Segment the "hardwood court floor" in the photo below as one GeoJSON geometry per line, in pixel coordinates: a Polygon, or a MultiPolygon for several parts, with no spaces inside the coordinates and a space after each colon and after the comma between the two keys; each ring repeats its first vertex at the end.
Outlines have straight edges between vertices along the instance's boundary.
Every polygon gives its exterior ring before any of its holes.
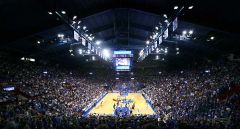
{"type": "MultiPolygon", "coordinates": [[[[93,108],[89,113],[90,114],[108,115],[112,115],[114,114],[114,110],[113,105],[117,102],[113,100],[117,100],[118,98],[122,98],[119,93],[109,93],[94,107],[93,108]]],[[[143,94],[137,93],[129,93],[127,97],[126,95],[126,99],[130,99],[133,100],[129,107],[133,107],[132,106],[133,103],[135,103],[135,109],[133,111],[133,115],[139,114],[144,115],[154,115],[155,113],[151,107],[146,101],[142,95],[143,94]]],[[[125,104],[119,104],[123,106],[124,108],[125,104]]]]}

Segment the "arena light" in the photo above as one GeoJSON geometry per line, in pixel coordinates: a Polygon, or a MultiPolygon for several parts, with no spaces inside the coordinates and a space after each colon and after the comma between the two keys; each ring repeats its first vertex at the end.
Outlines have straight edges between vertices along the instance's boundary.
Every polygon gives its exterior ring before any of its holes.
{"type": "Polygon", "coordinates": [[[80,24],[81,22],[81,20],[79,20],[77,24],[80,24]]]}
{"type": "Polygon", "coordinates": [[[194,6],[192,5],[188,7],[189,10],[193,9],[194,6]]]}
{"type": "Polygon", "coordinates": [[[96,45],[100,45],[101,43],[100,39],[99,41],[98,39],[96,42],[96,45]]]}
{"type": "Polygon", "coordinates": [[[45,71],[42,73],[46,74],[49,72],[45,71]]]}
{"type": "Polygon", "coordinates": [[[25,60],[25,57],[22,57],[21,60],[25,60]]]}
{"type": "Polygon", "coordinates": [[[81,27],[78,25],[77,28],[78,29],[81,27]]]}
{"type": "Polygon", "coordinates": [[[71,56],[74,56],[73,52],[72,54],[71,52],[71,56]]]}
{"type": "Polygon", "coordinates": [[[92,56],[92,60],[95,61],[96,60],[95,56],[92,56]]]}
{"type": "Polygon", "coordinates": [[[110,51],[107,49],[103,49],[103,53],[102,51],[104,57],[106,58],[110,58],[110,51]]]}
{"type": "Polygon", "coordinates": [[[159,60],[159,55],[156,55],[155,58],[157,60],[159,60]]]}
{"type": "Polygon", "coordinates": [[[168,49],[166,47],[164,51],[165,53],[166,55],[168,53],[168,49]]]}
{"type": "Polygon", "coordinates": [[[164,16],[162,17],[167,18],[167,15],[165,14],[162,15],[164,16]]]}
{"type": "Polygon", "coordinates": [[[54,14],[50,11],[47,13],[50,15],[54,14]]]}
{"type": "Polygon", "coordinates": [[[35,62],[35,59],[31,58],[30,57],[29,61],[34,62],[35,62]]]}
{"type": "Polygon", "coordinates": [[[176,47],[176,51],[179,51],[179,49],[180,48],[176,47]]]}
{"type": "Polygon", "coordinates": [[[38,40],[37,43],[38,44],[42,43],[38,40]]]}
{"type": "Polygon", "coordinates": [[[178,6],[174,6],[174,10],[177,10],[178,8],[178,6]]]}
{"type": "Polygon", "coordinates": [[[159,27],[156,26],[155,29],[158,30],[159,30],[159,27]]]}
{"type": "Polygon", "coordinates": [[[119,78],[116,78],[116,80],[119,80],[119,78]]]}
{"type": "Polygon", "coordinates": [[[180,52],[176,52],[176,55],[180,54],[178,53],[180,52]]]}
{"type": "Polygon", "coordinates": [[[205,73],[210,73],[210,70],[205,70],[205,73]]]}
{"type": "Polygon", "coordinates": [[[64,34],[58,34],[58,38],[64,38],[64,34]]]}
{"type": "Polygon", "coordinates": [[[187,31],[185,29],[182,33],[182,35],[186,35],[187,33],[187,31]]]}
{"type": "Polygon", "coordinates": [[[73,20],[75,20],[77,17],[78,16],[73,16],[73,20]]]}
{"type": "Polygon", "coordinates": [[[88,73],[91,75],[94,73],[90,72],[88,73]]]}
{"type": "Polygon", "coordinates": [[[134,80],[134,78],[131,78],[131,80],[134,80]]]}
{"type": "Polygon", "coordinates": [[[193,30],[190,30],[189,33],[191,36],[193,34],[193,30]]]}
{"type": "Polygon", "coordinates": [[[66,14],[66,11],[62,10],[61,12],[62,14],[66,14]]]}
{"type": "Polygon", "coordinates": [[[83,30],[86,30],[87,27],[85,26],[83,26],[83,30]]]}
{"type": "Polygon", "coordinates": [[[146,42],[147,46],[150,42],[148,39],[146,42]]]}
{"type": "Polygon", "coordinates": [[[159,53],[160,49],[159,51],[159,48],[156,48],[156,53],[159,53]]]}
{"type": "Polygon", "coordinates": [[[213,40],[216,38],[213,36],[211,36],[210,39],[213,40]]]}
{"type": "Polygon", "coordinates": [[[72,25],[76,24],[76,21],[74,21],[73,20],[72,25]]]}
{"type": "Polygon", "coordinates": [[[83,52],[83,50],[82,49],[78,49],[78,53],[81,55],[83,52]]]}

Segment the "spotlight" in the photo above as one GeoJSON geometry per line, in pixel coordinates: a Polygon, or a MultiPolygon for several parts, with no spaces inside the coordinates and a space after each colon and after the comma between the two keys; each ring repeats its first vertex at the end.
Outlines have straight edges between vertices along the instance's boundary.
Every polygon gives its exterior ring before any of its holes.
{"type": "Polygon", "coordinates": [[[37,44],[40,44],[42,42],[38,41],[37,40],[37,44]]]}
{"type": "Polygon", "coordinates": [[[83,26],[83,30],[84,30],[88,27],[85,26],[83,26]]]}
{"type": "Polygon", "coordinates": [[[163,17],[167,18],[167,15],[165,14],[164,13],[163,17]]]}
{"type": "Polygon", "coordinates": [[[53,13],[49,11],[48,14],[50,15],[54,14],[53,13]]]}
{"type": "Polygon", "coordinates": [[[179,49],[177,46],[176,48],[177,52],[179,49]]]}
{"type": "Polygon", "coordinates": [[[81,22],[81,20],[79,20],[77,24],[80,24],[81,22]]]}
{"type": "Polygon", "coordinates": [[[81,28],[79,27],[81,26],[77,26],[77,29],[81,28]]]}
{"type": "Polygon", "coordinates": [[[167,19],[163,22],[168,23],[168,20],[167,19]]]}
{"type": "Polygon", "coordinates": [[[70,54],[72,52],[74,51],[71,49],[69,49],[70,54]]]}
{"type": "Polygon", "coordinates": [[[159,55],[156,55],[155,59],[158,60],[159,60],[159,55]]]}
{"type": "Polygon", "coordinates": [[[210,39],[213,40],[216,38],[213,36],[211,36],[210,39]]]}
{"type": "Polygon", "coordinates": [[[58,38],[64,38],[64,34],[58,34],[58,38]]]}
{"type": "Polygon", "coordinates": [[[96,42],[96,45],[100,45],[101,43],[100,39],[99,41],[98,39],[96,42]]]}
{"type": "Polygon", "coordinates": [[[150,42],[148,39],[146,42],[147,46],[150,42]]]}
{"type": "Polygon", "coordinates": [[[189,33],[191,36],[193,34],[193,30],[190,30],[189,33]]]}
{"type": "Polygon", "coordinates": [[[92,60],[94,61],[95,60],[95,56],[92,56],[92,60]]]}
{"type": "Polygon", "coordinates": [[[187,31],[185,30],[181,33],[184,35],[188,34],[187,33],[187,31]]]}
{"type": "Polygon", "coordinates": [[[174,10],[177,10],[178,8],[178,6],[174,6],[174,10]]]}
{"type": "Polygon", "coordinates": [[[73,25],[77,22],[75,21],[73,21],[72,24],[73,25]]]}
{"type": "Polygon", "coordinates": [[[103,53],[102,51],[104,57],[106,58],[110,58],[110,51],[107,49],[103,49],[103,53]]]}
{"type": "Polygon", "coordinates": [[[189,10],[193,9],[194,6],[192,5],[188,7],[189,10]]]}
{"type": "Polygon", "coordinates": [[[61,12],[62,14],[66,14],[66,11],[62,10],[61,12]]]}
{"type": "Polygon", "coordinates": [[[81,55],[83,53],[82,49],[78,49],[78,53],[81,55]]]}
{"type": "Polygon", "coordinates": [[[78,16],[73,16],[73,20],[75,20],[77,17],[78,16]]]}
{"type": "Polygon", "coordinates": [[[159,30],[159,27],[156,26],[155,29],[158,30],[159,30]]]}
{"type": "Polygon", "coordinates": [[[159,48],[156,48],[156,53],[159,53],[159,48]]]}

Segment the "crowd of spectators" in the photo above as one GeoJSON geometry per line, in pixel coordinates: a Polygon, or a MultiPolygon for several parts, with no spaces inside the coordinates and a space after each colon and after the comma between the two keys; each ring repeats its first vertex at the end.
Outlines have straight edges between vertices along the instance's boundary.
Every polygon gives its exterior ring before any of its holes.
{"type": "Polygon", "coordinates": [[[186,122],[190,122],[187,124],[194,124],[199,126],[200,122],[206,126],[207,124],[209,129],[218,126],[222,126],[222,124],[228,128],[239,127],[239,122],[236,121],[240,119],[240,104],[239,106],[240,94],[234,94],[228,97],[224,100],[220,100],[218,96],[225,91],[227,91],[234,87],[239,86],[240,76],[240,70],[239,63],[229,62],[223,62],[205,63],[194,68],[180,71],[169,71],[171,72],[161,71],[158,76],[150,76],[144,77],[145,83],[146,88],[142,90],[152,104],[156,112],[160,115],[162,120],[172,120],[186,122]]]}
{"type": "MultiPolygon", "coordinates": [[[[240,128],[239,121],[240,117],[239,102],[240,98],[239,94],[235,94],[228,97],[224,100],[219,100],[218,95],[225,91],[229,90],[233,87],[239,85],[240,68],[238,63],[225,61],[201,64],[195,67],[182,70],[170,71],[158,71],[158,75],[151,76],[151,73],[156,73],[156,70],[146,70],[134,73],[135,81],[139,81],[144,82],[145,87],[141,91],[145,97],[151,102],[154,109],[159,117],[141,116],[132,116],[125,118],[110,116],[83,116],[85,109],[99,97],[107,92],[106,88],[108,76],[104,74],[92,77],[87,77],[76,70],[71,70],[55,65],[49,65],[41,63],[37,63],[22,61],[16,63],[12,63],[1,57],[0,72],[1,84],[7,84],[15,87],[15,93],[9,93],[1,89],[0,125],[0,128],[30,128],[42,129],[69,128],[105,129],[116,128],[123,129],[164,128],[232,128],[230,129],[240,128]],[[10,101],[10,103],[3,103],[10,101]]],[[[113,85],[114,79],[110,81],[113,85]]],[[[119,82],[114,84],[121,84],[119,82]]]]}

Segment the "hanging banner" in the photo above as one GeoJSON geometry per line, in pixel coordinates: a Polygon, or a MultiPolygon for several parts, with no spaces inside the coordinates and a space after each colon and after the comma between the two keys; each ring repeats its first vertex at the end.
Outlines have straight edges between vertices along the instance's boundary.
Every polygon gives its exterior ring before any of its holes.
{"type": "Polygon", "coordinates": [[[82,39],[82,45],[85,46],[86,46],[86,41],[83,37],[82,39]]]}
{"type": "Polygon", "coordinates": [[[156,49],[157,47],[157,41],[155,41],[154,46],[156,49]]]}
{"type": "Polygon", "coordinates": [[[78,33],[75,31],[74,32],[74,39],[77,41],[79,41],[80,37],[78,33]]]}
{"type": "Polygon", "coordinates": [[[173,22],[172,26],[173,28],[173,32],[177,29],[178,25],[178,19],[177,16],[173,22]]]}
{"type": "Polygon", "coordinates": [[[159,45],[162,43],[162,36],[159,36],[159,43],[158,41],[159,45]]]}
{"type": "Polygon", "coordinates": [[[167,39],[168,37],[168,28],[167,28],[164,33],[163,35],[164,39],[167,39]]]}

